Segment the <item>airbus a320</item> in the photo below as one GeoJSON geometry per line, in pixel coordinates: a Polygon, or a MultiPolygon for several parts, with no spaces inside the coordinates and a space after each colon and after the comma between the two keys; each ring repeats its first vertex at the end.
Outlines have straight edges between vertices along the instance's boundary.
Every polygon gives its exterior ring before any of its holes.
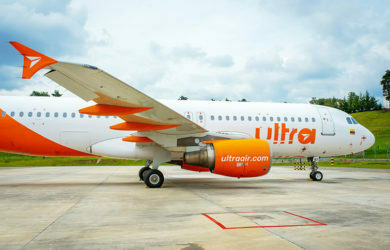
{"type": "Polygon", "coordinates": [[[310,179],[321,182],[323,175],[318,169],[317,162],[319,158],[360,152],[372,146],[375,141],[373,134],[345,112],[332,108],[308,104],[242,102],[158,100],[154,99],[94,66],[57,61],[17,42],[10,42],[24,57],[22,78],[29,79],[40,69],[47,69],[45,76],[77,95],[80,98],[14,97],[0,96],[0,151],[30,155],[58,157],[75,156],[94,156],[141,160],[145,160],[146,164],[139,172],[139,176],[149,188],[160,188],[164,181],[164,176],[158,169],[162,163],[177,163],[185,170],[206,172],[238,178],[263,176],[270,171],[272,157],[285,158],[295,157],[307,158],[311,165],[310,179]]]}

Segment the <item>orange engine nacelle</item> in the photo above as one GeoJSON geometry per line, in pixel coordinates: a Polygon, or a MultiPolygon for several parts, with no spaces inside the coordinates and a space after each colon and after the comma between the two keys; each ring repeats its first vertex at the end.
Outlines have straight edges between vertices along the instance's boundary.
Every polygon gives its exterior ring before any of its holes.
{"type": "Polygon", "coordinates": [[[259,139],[235,139],[233,140],[220,140],[207,142],[207,148],[200,151],[188,152],[184,154],[184,164],[192,165],[210,169],[210,171],[216,174],[233,177],[255,177],[267,174],[271,166],[271,150],[267,141],[259,139]]]}

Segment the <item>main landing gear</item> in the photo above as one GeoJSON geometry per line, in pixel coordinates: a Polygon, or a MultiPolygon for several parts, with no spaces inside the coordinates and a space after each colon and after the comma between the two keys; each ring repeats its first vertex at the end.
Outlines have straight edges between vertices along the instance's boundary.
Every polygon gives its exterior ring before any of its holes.
{"type": "Polygon", "coordinates": [[[319,159],[317,158],[319,157],[309,157],[308,160],[310,164],[311,162],[311,170],[312,170],[310,174],[310,178],[314,181],[321,181],[323,179],[323,175],[322,172],[318,171],[318,168],[317,163],[319,159]]]}
{"type": "Polygon", "coordinates": [[[158,169],[154,169],[150,168],[150,166],[152,163],[152,161],[151,160],[147,160],[145,163],[145,167],[141,168],[139,172],[139,174],[140,180],[144,181],[146,185],[150,188],[160,188],[162,185],[164,181],[164,177],[163,175],[158,169]]]}

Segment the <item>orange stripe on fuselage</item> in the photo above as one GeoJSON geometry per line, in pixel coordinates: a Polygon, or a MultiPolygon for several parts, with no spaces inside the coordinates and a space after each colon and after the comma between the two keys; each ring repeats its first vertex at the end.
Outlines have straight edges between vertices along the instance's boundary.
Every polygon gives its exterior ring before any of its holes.
{"type": "Polygon", "coordinates": [[[93,155],[74,150],[70,148],[61,145],[48,139],[24,126],[8,115],[2,116],[3,110],[0,109],[0,151],[5,152],[41,156],[50,156],[54,157],[75,156],[93,156],[93,155]]]}

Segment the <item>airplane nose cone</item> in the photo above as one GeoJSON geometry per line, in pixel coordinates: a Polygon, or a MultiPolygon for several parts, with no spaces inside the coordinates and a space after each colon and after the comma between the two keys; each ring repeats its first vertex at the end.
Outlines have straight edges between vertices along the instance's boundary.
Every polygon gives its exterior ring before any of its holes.
{"type": "Polygon", "coordinates": [[[367,149],[374,145],[375,141],[375,137],[369,130],[365,128],[365,131],[363,136],[362,139],[366,139],[366,145],[367,149]]]}
{"type": "Polygon", "coordinates": [[[369,147],[373,146],[375,142],[375,136],[371,133],[372,132],[367,129],[368,133],[368,141],[369,147]]]}

